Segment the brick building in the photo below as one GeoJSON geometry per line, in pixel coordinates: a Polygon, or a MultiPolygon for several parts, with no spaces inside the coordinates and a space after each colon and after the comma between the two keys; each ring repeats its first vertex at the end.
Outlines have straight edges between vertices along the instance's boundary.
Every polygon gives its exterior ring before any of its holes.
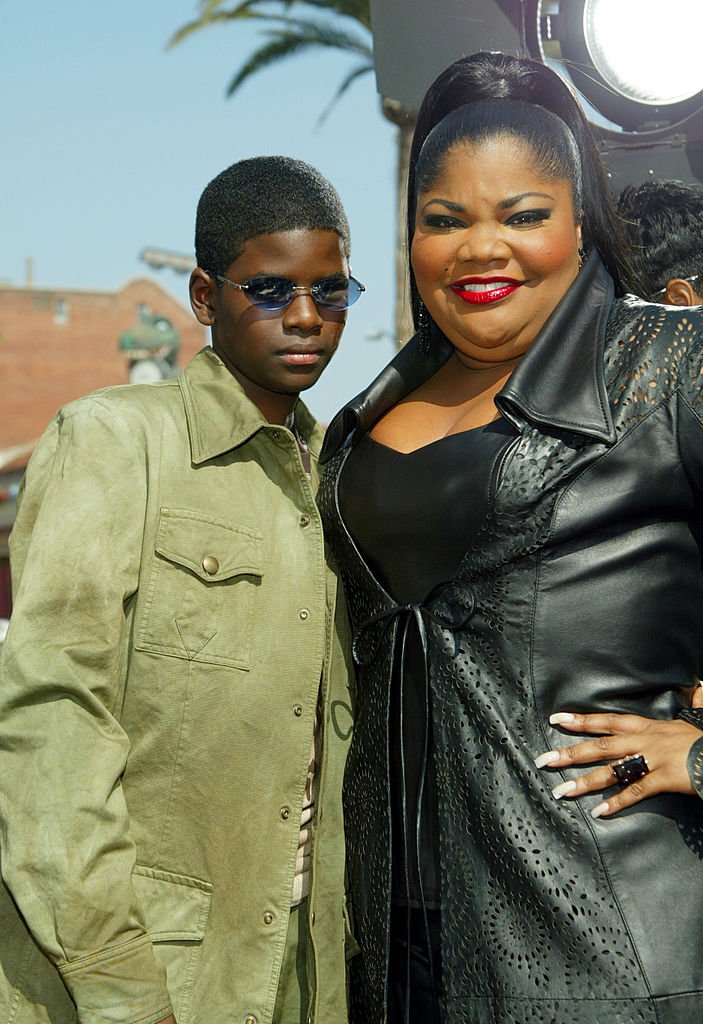
{"type": "Polygon", "coordinates": [[[167,319],[181,338],[177,365],[184,366],[207,341],[206,332],[185,307],[153,280],[141,278],[130,281],[118,291],[109,292],[0,285],[0,618],[7,606],[7,538],[13,517],[15,482],[32,446],[58,408],[69,400],[104,386],[128,382],[129,360],[118,344],[124,333],[132,330],[145,313],[167,319]]]}
{"type": "Polygon", "coordinates": [[[144,310],[168,319],[180,335],[180,365],[184,365],[206,341],[205,330],[186,308],[154,281],[141,277],[131,281],[116,292],[103,292],[0,286],[0,453],[6,448],[35,441],[55,411],[67,401],[101,387],[128,381],[128,361],[117,345],[123,333],[133,328],[144,310]]]}

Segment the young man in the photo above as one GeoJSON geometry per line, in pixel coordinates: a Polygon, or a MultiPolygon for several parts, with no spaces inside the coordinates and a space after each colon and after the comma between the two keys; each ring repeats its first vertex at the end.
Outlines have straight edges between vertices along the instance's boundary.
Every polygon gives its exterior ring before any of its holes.
{"type": "Polygon", "coordinates": [[[363,288],[349,276],[349,229],[338,195],[316,170],[290,158],[266,157],[236,163],[208,184],[198,206],[191,301],[197,319],[212,329],[212,347],[199,352],[178,381],[108,388],[62,409],[37,446],[27,471],[11,547],[15,605],[0,667],[0,1020],[5,1024],[155,1024],[271,1024],[338,1024],[346,1019],[344,869],[340,783],[351,724],[345,613],[326,556],[315,496],[321,430],[297,397],[317,381],[339,344],[348,308],[363,288]]]}
{"type": "Polygon", "coordinates": [[[632,243],[635,260],[639,266],[646,293],[643,297],[653,301],[679,306],[703,305],[703,187],[674,180],[651,180],[638,185],[627,186],[620,194],[617,205],[632,243]]]}

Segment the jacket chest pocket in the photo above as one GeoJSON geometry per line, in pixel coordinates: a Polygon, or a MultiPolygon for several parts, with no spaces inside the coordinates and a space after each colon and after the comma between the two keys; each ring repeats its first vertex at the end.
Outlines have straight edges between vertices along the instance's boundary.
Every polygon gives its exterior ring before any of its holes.
{"type": "Polygon", "coordinates": [[[192,660],[244,669],[249,669],[256,595],[262,578],[262,534],[253,528],[232,525],[199,512],[163,508],[161,512],[153,559],[147,580],[144,608],[137,634],[136,649],[192,660]]]}

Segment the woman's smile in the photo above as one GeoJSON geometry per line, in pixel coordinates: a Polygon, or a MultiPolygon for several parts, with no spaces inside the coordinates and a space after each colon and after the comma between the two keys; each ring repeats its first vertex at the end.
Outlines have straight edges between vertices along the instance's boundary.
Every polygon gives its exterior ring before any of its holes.
{"type": "Polygon", "coordinates": [[[464,302],[476,305],[485,305],[500,301],[513,294],[523,283],[506,277],[478,278],[464,278],[455,282],[450,286],[452,291],[464,302]]]}

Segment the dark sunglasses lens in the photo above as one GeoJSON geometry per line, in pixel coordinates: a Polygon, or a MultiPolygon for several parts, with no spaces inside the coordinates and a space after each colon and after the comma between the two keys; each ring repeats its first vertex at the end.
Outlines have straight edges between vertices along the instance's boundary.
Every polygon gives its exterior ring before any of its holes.
{"type": "Polygon", "coordinates": [[[313,286],[313,295],[316,301],[323,307],[334,310],[344,310],[355,303],[364,289],[355,278],[346,278],[340,277],[318,282],[313,286]]]}
{"type": "Polygon", "coordinates": [[[270,310],[280,309],[290,303],[295,294],[295,284],[287,278],[271,276],[253,278],[246,282],[244,287],[251,302],[258,307],[270,310]]]}

